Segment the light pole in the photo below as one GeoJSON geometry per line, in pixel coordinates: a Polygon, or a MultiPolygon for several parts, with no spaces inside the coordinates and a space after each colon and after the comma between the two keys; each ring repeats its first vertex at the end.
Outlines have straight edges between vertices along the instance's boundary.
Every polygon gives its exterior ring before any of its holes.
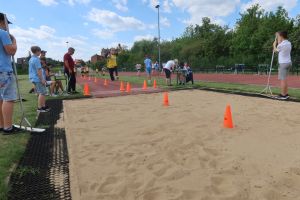
{"type": "Polygon", "coordinates": [[[161,56],[160,41],[161,37],[160,36],[160,6],[159,4],[154,7],[158,9],[158,59],[159,69],[161,66],[161,56]]]}

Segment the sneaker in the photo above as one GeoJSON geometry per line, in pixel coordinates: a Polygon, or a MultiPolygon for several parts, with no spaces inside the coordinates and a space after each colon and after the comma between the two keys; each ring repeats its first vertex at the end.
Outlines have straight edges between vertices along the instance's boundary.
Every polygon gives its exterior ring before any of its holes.
{"type": "Polygon", "coordinates": [[[289,97],[288,93],[287,95],[285,95],[279,94],[276,98],[276,99],[281,100],[287,100],[289,97]]]}
{"type": "Polygon", "coordinates": [[[53,97],[57,97],[59,95],[56,94],[52,94],[49,96],[53,97]]]}
{"type": "Polygon", "coordinates": [[[33,88],[32,89],[31,88],[29,92],[30,94],[35,92],[35,89],[33,88]]]}
{"type": "Polygon", "coordinates": [[[48,110],[43,107],[42,108],[38,108],[37,111],[37,112],[44,113],[49,112],[49,110],[48,110]]]}
{"type": "Polygon", "coordinates": [[[51,110],[50,107],[46,106],[44,106],[43,109],[49,111],[51,110]]]}
{"type": "Polygon", "coordinates": [[[18,133],[19,132],[23,130],[14,126],[11,126],[13,127],[9,130],[7,130],[3,129],[3,135],[9,135],[18,133]]]}

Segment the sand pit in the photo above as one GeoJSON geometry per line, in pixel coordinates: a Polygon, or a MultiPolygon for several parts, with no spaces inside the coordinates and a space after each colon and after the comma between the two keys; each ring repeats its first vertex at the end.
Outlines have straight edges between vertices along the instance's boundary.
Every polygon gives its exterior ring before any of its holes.
{"type": "Polygon", "coordinates": [[[69,101],[64,103],[64,123],[67,133],[70,158],[70,166],[72,194],[74,200],[246,200],[296,200],[300,198],[300,104],[208,92],[194,90],[188,91],[173,92],[169,95],[171,107],[162,107],[162,94],[156,94],[129,96],[113,98],[69,101]],[[221,128],[226,103],[231,103],[235,128],[231,130],[221,128]]]}

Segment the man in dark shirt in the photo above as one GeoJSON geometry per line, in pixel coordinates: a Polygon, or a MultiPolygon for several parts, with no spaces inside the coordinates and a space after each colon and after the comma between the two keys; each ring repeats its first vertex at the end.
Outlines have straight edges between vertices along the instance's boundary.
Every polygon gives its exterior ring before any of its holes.
{"type": "Polygon", "coordinates": [[[64,55],[64,71],[66,75],[67,73],[68,79],[68,84],[67,89],[68,93],[77,93],[76,88],[76,74],[74,69],[75,65],[72,57],[73,53],[74,55],[75,49],[71,47],[67,50],[69,51],[64,55]]]}

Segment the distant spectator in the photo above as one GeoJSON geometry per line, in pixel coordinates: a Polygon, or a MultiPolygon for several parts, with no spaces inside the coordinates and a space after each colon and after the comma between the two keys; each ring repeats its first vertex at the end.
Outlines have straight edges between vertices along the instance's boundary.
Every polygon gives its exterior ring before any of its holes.
{"type": "Polygon", "coordinates": [[[148,80],[148,84],[152,83],[151,82],[151,78],[152,66],[152,62],[150,58],[150,56],[146,55],[145,58],[144,62],[145,66],[145,70],[147,75],[148,80]]]}
{"type": "Polygon", "coordinates": [[[160,70],[159,68],[159,64],[157,60],[153,65],[154,67],[155,72],[158,74],[160,70]]]}
{"type": "Polygon", "coordinates": [[[17,49],[16,39],[6,31],[6,25],[11,23],[6,19],[5,14],[1,13],[0,14],[0,72],[0,127],[0,131],[7,135],[15,133],[21,130],[12,125],[14,101],[17,99],[16,85],[16,81],[11,62],[11,56],[16,53],[17,49]]]}
{"type": "Polygon", "coordinates": [[[64,55],[63,61],[64,59],[64,71],[66,75],[67,73],[68,79],[68,83],[67,90],[68,94],[74,94],[79,93],[76,90],[76,74],[74,70],[75,66],[74,59],[73,61],[72,55],[74,54],[75,50],[75,49],[71,47],[67,50],[69,51],[64,55]]]}
{"type": "Polygon", "coordinates": [[[140,76],[140,74],[142,66],[141,64],[136,64],[137,76],[140,76]]]}
{"type": "Polygon", "coordinates": [[[36,46],[32,46],[31,49],[31,51],[33,54],[29,61],[29,78],[30,80],[35,86],[36,93],[38,94],[38,107],[37,111],[40,112],[47,112],[50,110],[48,106],[46,106],[45,96],[47,95],[46,86],[46,81],[44,77],[43,76],[43,72],[41,62],[39,57],[41,53],[41,51],[40,47],[36,46]]]}

